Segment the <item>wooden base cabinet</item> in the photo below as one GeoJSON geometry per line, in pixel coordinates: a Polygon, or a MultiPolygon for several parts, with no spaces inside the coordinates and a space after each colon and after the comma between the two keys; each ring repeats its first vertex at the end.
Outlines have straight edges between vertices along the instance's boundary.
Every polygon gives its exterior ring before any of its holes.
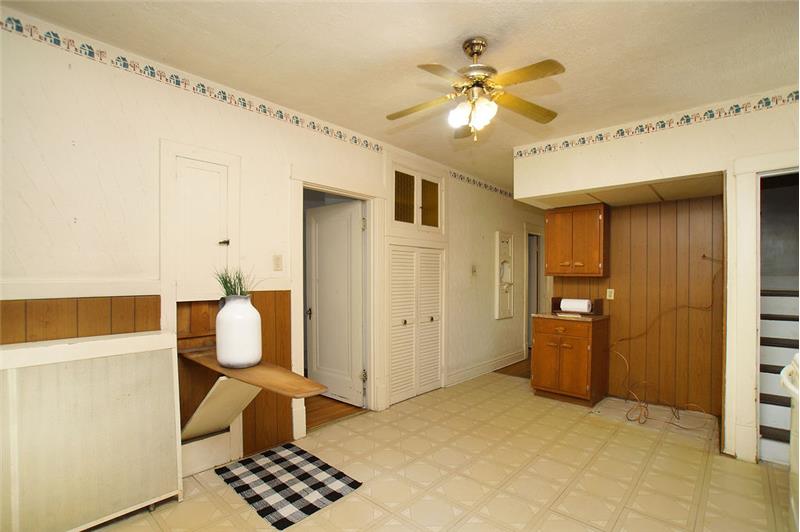
{"type": "Polygon", "coordinates": [[[533,320],[533,346],[531,362],[531,385],[535,390],[567,396],[588,402],[593,405],[607,395],[608,385],[609,336],[608,331],[608,316],[589,316],[581,318],[560,318],[548,315],[534,315],[533,320]]]}

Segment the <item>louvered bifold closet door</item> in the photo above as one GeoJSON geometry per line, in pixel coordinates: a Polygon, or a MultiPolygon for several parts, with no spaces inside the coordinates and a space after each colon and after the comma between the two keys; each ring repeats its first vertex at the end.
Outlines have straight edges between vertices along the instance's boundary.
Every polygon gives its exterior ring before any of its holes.
{"type": "Polygon", "coordinates": [[[400,246],[389,246],[390,291],[390,403],[393,404],[415,396],[415,361],[416,297],[416,253],[414,249],[400,246]]]}
{"type": "Polygon", "coordinates": [[[442,323],[441,319],[442,299],[442,250],[420,250],[418,254],[418,281],[417,285],[418,313],[418,334],[416,360],[417,395],[439,388],[441,383],[442,323]]]}

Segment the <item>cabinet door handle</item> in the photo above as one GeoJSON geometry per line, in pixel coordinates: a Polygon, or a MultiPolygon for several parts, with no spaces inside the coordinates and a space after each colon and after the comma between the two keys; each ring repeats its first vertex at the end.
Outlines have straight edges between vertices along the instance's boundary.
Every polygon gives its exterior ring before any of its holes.
{"type": "Polygon", "coordinates": [[[435,316],[430,316],[430,322],[433,322],[435,320],[434,317],[435,316]]]}
{"type": "Polygon", "coordinates": [[[408,321],[405,319],[403,319],[401,323],[403,324],[401,325],[407,325],[408,321]]]}
{"type": "Polygon", "coordinates": [[[566,349],[571,349],[574,347],[570,344],[566,343],[562,343],[561,346],[562,347],[566,349]]]}
{"type": "Polygon", "coordinates": [[[555,329],[554,330],[559,333],[564,333],[566,329],[564,328],[566,327],[555,327],[555,329]]]}
{"type": "Polygon", "coordinates": [[[569,261],[565,261],[560,263],[560,266],[570,266],[571,264],[571,262],[569,261]]]}
{"type": "Polygon", "coordinates": [[[558,345],[559,344],[550,342],[546,344],[547,346],[554,347],[558,347],[558,345]]]}
{"type": "Polygon", "coordinates": [[[226,239],[218,242],[218,245],[223,245],[227,246],[230,245],[230,239],[226,239]]]}
{"type": "Polygon", "coordinates": [[[574,264],[574,266],[579,267],[583,267],[584,265],[584,263],[583,262],[575,261],[574,264]]]}

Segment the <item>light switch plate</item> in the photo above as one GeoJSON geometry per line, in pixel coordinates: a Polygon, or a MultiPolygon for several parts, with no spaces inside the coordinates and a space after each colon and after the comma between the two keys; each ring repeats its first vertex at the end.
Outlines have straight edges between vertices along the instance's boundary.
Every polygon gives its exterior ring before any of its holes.
{"type": "Polygon", "coordinates": [[[614,300],[615,292],[615,290],[610,288],[606,290],[606,299],[609,300],[614,300]]]}
{"type": "Polygon", "coordinates": [[[274,254],[272,258],[273,260],[273,271],[282,271],[283,269],[283,256],[280,254],[274,254]]]}

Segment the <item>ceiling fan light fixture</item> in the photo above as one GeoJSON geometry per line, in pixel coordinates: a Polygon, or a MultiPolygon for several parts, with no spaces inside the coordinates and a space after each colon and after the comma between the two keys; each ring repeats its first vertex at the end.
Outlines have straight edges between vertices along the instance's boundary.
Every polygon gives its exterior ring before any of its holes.
{"type": "Polygon", "coordinates": [[[469,102],[462,102],[451,110],[448,116],[448,124],[455,129],[465,126],[470,122],[470,116],[472,112],[472,107],[469,102]]]}
{"type": "Polygon", "coordinates": [[[484,127],[489,124],[497,112],[498,107],[496,103],[485,97],[481,96],[473,103],[473,110],[470,122],[471,127],[476,130],[480,130],[484,127]]]}

